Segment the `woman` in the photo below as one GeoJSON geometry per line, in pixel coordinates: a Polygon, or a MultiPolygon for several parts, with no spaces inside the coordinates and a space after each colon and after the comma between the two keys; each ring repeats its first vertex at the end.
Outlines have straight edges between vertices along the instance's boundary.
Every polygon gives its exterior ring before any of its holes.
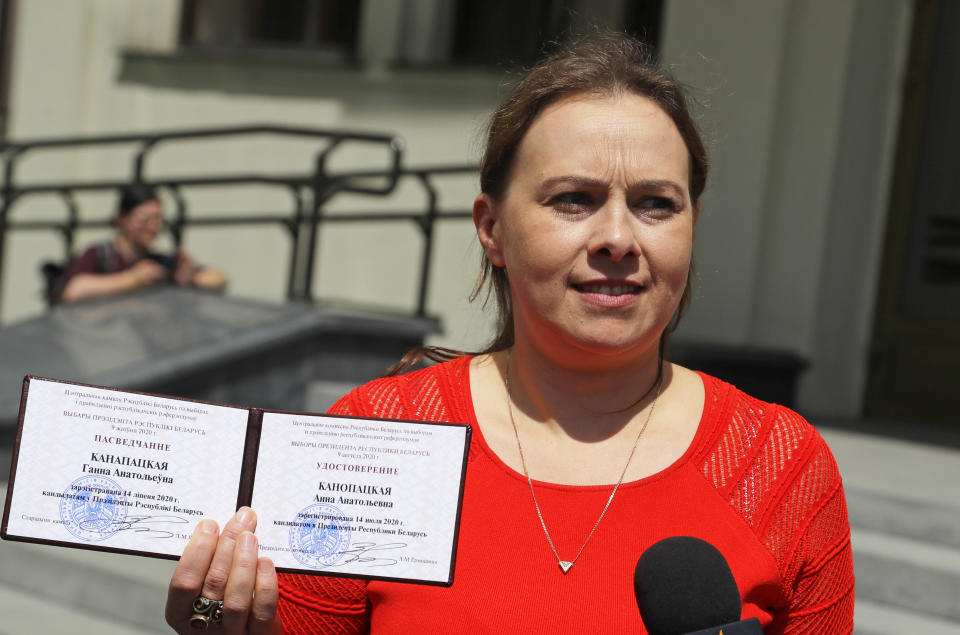
{"type": "Polygon", "coordinates": [[[121,190],[117,214],[114,221],[117,231],[115,238],[110,242],[92,246],[71,261],[60,283],[59,300],[67,303],[126,292],[164,282],[215,290],[223,289],[227,282],[225,275],[218,269],[198,266],[182,250],[173,255],[165,255],[149,250],[164,226],[163,211],[155,190],[144,184],[134,184],[121,190]]]}
{"type": "Polygon", "coordinates": [[[257,557],[253,510],[241,509],[219,535],[214,521],[201,522],[171,582],[166,618],[181,633],[187,632],[195,596],[224,601],[223,628],[228,632],[447,633],[474,632],[644,632],[633,595],[633,567],[647,547],[668,536],[691,535],[716,545],[731,565],[743,602],[743,619],[758,617],[767,633],[848,632],[852,629],[853,573],[845,506],[836,464],[819,435],[793,411],[753,399],[721,381],[663,361],[666,339],[687,299],[694,231],[707,174],[706,154],[677,83],[652,64],[644,47],[623,35],[593,36],[540,62],[511,92],[493,115],[473,214],[489,280],[500,309],[499,333],[484,354],[458,357],[421,371],[374,381],[350,393],[332,408],[333,413],[391,418],[467,422],[474,426],[453,587],[444,588],[291,575],[276,576],[269,560],[257,557]]]}

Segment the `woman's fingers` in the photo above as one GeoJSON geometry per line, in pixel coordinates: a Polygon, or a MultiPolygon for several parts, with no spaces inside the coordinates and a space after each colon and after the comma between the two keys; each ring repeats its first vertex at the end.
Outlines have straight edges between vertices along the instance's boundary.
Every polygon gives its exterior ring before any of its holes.
{"type": "Polygon", "coordinates": [[[274,565],[269,558],[258,558],[254,598],[248,619],[248,628],[251,635],[269,634],[274,632],[283,633],[276,615],[279,592],[278,580],[274,565]]]}
{"type": "Polygon", "coordinates": [[[193,601],[200,592],[218,543],[218,527],[215,521],[207,519],[198,524],[179,561],[170,583],[165,614],[168,624],[177,629],[188,621],[193,612],[192,605],[193,601]]]}
{"type": "Polygon", "coordinates": [[[249,531],[245,531],[238,536],[233,556],[231,569],[224,593],[223,600],[223,628],[228,633],[240,633],[245,631],[248,616],[250,612],[256,581],[258,552],[257,541],[254,535],[249,531]]]}
{"type": "Polygon", "coordinates": [[[244,531],[252,532],[256,526],[256,514],[248,507],[241,507],[224,527],[204,580],[200,594],[207,598],[214,600],[222,600],[231,570],[237,539],[244,531]]]}
{"type": "Polygon", "coordinates": [[[189,632],[194,600],[200,595],[212,600],[223,600],[222,629],[225,633],[268,633],[279,631],[275,618],[278,593],[277,575],[271,561],[265,558],[258,561],[258,542],[252,532],[256,526],[256,515],[250,508],[240,508],[219,534],[215,521],[206,520],[199,523],[184,551],[170,584],[166,612],[167,622],[181,633],[189,632]]]}
{"type": "Polygon", "coordinates": [[[279,593],[276,573],[271,561],[266,558],[258,559],[258,543],[256,538],[251,532],[244,532],[237,538],[231,571],[225,590],[223,610],[223,628],[226,633],[240,633],[263,634],[274,632],[277,600],[279,593]]]}

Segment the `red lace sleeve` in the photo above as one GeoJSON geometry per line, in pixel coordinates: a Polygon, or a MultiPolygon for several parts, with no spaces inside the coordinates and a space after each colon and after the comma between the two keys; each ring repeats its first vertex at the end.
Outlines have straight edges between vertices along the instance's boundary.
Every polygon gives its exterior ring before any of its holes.
{"type": "Polygon", "coordinates": [[[369,622],[368,607],[365,590],[365,583],[359,580],[290,574],[280,574],[280,600],[278,606],[278,614],[282,620],[285,634],[304,634],[327,633],[341,635],[356,635],[368,632],[369,622]]]}
{"type": "Polygon", "coordinates": [[[787,606],[779,613],[768,632],[788,635],[821,633],[844,634],[853,631],[854,579],[849,523],[840,475],[834,457],[821,437],[794,412],[784,409],[777,412],[778,426],[788,428],[801,425],[807,427],[807,443],[799,445],[801,458],[792,478],[785,479],[788,484],[776,498],[763,533],[765,540],[780,564],[783,595],[787,606]]]}
{"type": "Polygon", "coordinates": [[[757,400],[716,379],[705,377],[711,399],[706,406],[720,421],[718,436],[709,444],[702,466],[702,473],[767,548],[777,564],[780,582],[779,600],[773,609],[774,621],[765,631],[768,635],[785,635],[823,633],[838,634],[851,633],[853,625],[854,576],[846,506],[839,472],[832,453],[815,429],[798,414],[786,408],[757,400]]]}

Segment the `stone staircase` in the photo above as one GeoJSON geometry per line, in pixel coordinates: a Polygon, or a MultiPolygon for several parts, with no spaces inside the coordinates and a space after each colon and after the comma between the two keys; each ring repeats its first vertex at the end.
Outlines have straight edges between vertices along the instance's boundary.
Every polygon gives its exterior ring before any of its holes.
{"type": "Polygon", "coordinates": [[[932,447],[852,433],[821,429],[837,458],[844,478],[851,524],[857,583],[855,635],[881,635],[892,633],[935,635],[960,634],[960,451],[932,447]]]}

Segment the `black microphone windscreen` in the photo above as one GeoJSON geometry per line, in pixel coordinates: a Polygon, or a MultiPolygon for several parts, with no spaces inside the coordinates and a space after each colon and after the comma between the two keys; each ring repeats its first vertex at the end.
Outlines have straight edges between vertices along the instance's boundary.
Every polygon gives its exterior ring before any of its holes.
{"type": "Polygon", "coordinates": [[[686,536],[676,536],[659,541],[646,550],[639,559],[635,570],[634,589],[642,620],[650,635],[680,635],[739,620],[742,606],[738,587],[726,560],[714,546],[700,539],[686,536]]]}

